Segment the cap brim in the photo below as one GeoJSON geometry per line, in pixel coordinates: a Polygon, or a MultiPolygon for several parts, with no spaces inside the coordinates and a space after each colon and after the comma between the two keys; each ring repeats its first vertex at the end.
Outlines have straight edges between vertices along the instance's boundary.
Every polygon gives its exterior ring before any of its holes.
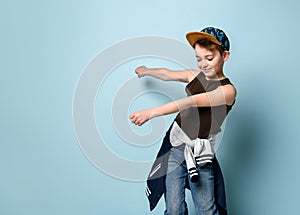
{"type": "Polygon", "coordinates": [[[186,37],[189,43],[193,48],[195,44],[198,40],[207,39],[219,45],[221,45],[219,41],[216,38],[209,34],[204,32],[190,32],[186,34],[186,37]]]}

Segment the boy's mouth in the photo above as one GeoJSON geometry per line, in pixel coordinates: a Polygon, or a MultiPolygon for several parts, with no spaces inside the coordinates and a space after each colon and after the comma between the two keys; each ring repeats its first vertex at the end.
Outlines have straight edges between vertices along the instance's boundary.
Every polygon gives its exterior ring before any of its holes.
{"type": "Polygon", "coordinates": [[[211,69],[202,69],[202,71],[206,73],[211,71],[211,69]]]}

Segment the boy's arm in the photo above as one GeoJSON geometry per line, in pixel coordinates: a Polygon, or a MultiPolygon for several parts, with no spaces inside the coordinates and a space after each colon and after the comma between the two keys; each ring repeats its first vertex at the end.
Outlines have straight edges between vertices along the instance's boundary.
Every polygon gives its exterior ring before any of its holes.
{"type": "Polygon", "coordinates": [[[230,105],[234,102],[236,94],[235,88],[231,85],[227,85],[219,87],[215,90],[205,93],[203,93],[191,96],[171,102],[164,105],[136,112],[130,115],[130,118],[133,123],[140,126],[149,120],[155,117],[174,113],[191,107],[208,107],[222,105],[226,104],[230,105]]]}
{"type": "Polygon", "coordinates": [[[144,66],[139,66],[141,67],[137,67],[135,71],[138,76],[138,77],[151,76],[157,78],[161,80],[168,81],[172,81],[189,82],[200,73],[196,70],[176,70],[178,71],[171,70],[164,68],[148,68],[144,66]]]}

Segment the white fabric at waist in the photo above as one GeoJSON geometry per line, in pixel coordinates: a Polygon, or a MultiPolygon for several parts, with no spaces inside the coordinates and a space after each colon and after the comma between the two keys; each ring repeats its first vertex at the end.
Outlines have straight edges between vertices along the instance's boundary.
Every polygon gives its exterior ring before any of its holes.
{"type": "MultiPolygon", "coordinates": [[[[188,144],[186,145],[192,146],[194,145],[193,141],[199,141],[200,138],[194,139],[196,140],[191,140],[186,134],[179,126],[175,120],[174,122],[170,132],[170,141],[172,146],[175,147],[179,146],[183,144],[188,144]]],[[[214,134],[212,134],[206,139],[209,140],[210,144],[214,147],[216,139],[216,135],[214,134]]]]}

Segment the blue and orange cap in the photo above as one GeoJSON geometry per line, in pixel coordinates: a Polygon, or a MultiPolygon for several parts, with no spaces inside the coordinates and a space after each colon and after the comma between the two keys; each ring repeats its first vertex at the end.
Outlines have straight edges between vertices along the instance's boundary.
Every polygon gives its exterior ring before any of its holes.
{"type": "Polygon", "coordinates": [[[230,43],[228,38],[223,30],[213,27],[207,27],[205,28],[199,32],[190,32],[186,34],[186,37],[191,46],[194,47],[195,44],[198,40],[207,39],[218,45],[222,46],[224,49],[225,50],[229,51],[230,47],[230,43]]]}

